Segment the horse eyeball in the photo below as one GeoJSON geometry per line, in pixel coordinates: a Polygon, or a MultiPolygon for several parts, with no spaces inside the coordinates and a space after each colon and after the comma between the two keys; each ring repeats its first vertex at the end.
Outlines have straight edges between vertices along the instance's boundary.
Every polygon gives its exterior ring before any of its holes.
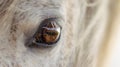
{"type": "Polygon", "coordinates": [[[36,43],[38,44],[39,43],[50,45],[54,44],[55,43],[59,40],[61,33],[61,28],[59,24],[58,24],[54,18],[49,18],[51,19],[44,20],[43,23],[38,30],[38,32],[36,33],[34,38],[36,43]]]}
{"type": "Polygon", "coordinates": [[[43,37],[44,42],[48,43],[52,43],[56,42],[59,38],[60,34],[60,29],[61,28],[57,27],[58,26],[54,24],[56,23],[50,23],[45,27],[43,27],[42,37],[43,37]]]}

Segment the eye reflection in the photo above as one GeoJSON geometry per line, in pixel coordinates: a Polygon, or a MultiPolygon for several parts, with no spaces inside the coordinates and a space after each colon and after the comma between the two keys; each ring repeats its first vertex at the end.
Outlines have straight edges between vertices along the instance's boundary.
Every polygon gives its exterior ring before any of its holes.
{"type": "Polygon", "coordinates": [[[56,18],[51,18],[44,20],[40,26],[38,30],[35,34],[33,38],[33,43],[39,46],[39,45],[46,46],[51,46],[58,42],[59,39],[61,34],[61,28],[59,24],[57,22],[56,18]]]}

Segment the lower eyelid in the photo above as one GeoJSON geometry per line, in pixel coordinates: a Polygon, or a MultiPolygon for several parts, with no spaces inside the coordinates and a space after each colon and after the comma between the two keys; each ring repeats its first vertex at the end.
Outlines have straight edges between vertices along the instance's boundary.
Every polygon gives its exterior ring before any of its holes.
{"type": "Polygon", "coordinates": [[[29,42],[29,44],[28,42],[26,46],[32,48],[44,48],[53,47],[57,44],[51,45],[43,43],[39,43],[35,42],[32,38],[29,42]]]}
{"type": "Polygon", "coordinates": [[[38,43],[34,41],[33,42],[33,43],[39,46],[46,47],[51,47],[55,45],[51,45],[43,43],[38,43]]]}

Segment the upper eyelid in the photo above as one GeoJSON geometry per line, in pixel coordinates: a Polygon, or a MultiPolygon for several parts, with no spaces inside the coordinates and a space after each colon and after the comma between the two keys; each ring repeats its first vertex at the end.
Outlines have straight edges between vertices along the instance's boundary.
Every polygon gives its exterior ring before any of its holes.
{"type": "Polygon", "coordinates": [[[39,10],[41,11],[37,13],[39,14],[40,12],[40,16],[42,20],[49,18],[57,18],[64,21],[65,19],[64,13],[63,15],[60,9],[42,9],[44,10],[39,10]]]}
{"type": "Polygon", "coordinates": [[[40,15],[52,16],[58,16],[58,17],[62,16],[62,14],[61,9],[55,9],[51,8],[53,9],[49,8],[51,9],[43,9],[39,11],[43,13],[40,15]]]}
{"type": "Polygon", "coordinates": [[[47,17],[41,18],[44,20],[41,20],[39,26],[46,20],[51,18],[55,19],[56,24],[57,23],[62,27],[64,23],[64,19],[60,17],[56,17],[52,16],[51,17],[47,17]]]}

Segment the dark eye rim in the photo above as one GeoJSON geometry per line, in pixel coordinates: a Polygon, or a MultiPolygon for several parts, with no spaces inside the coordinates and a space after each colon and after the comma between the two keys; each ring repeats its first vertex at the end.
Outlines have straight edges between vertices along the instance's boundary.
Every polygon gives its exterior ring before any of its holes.
{"type": "Polygon", "coordinates": [[[45,43],[43,42],[39,43],[41,42],[36,42],[35,40],[35,36],[37,32],[38,34],[38,31],[40,28],[41,27],[50,22],[48,21],[51,20],[57,23],[60,27],[60,32],[62,29],[62,27],[56,22],[59,21],[57,18],[48,18],[44,20],[43,20],[41,24],[40,23],[39,27],[37,31],[33,36],[30,41],[29,45],[27,46],[32,47],[51,47],[55,46],[58,41],[59,41],[61,36],[61,31],[58,39],[58,40],[52,43],[45,43]],[[49,22],[46,22],[47,21],[49,22]],[[44,23],[43,24],[43,22],[44,22],[44,23]]]}

